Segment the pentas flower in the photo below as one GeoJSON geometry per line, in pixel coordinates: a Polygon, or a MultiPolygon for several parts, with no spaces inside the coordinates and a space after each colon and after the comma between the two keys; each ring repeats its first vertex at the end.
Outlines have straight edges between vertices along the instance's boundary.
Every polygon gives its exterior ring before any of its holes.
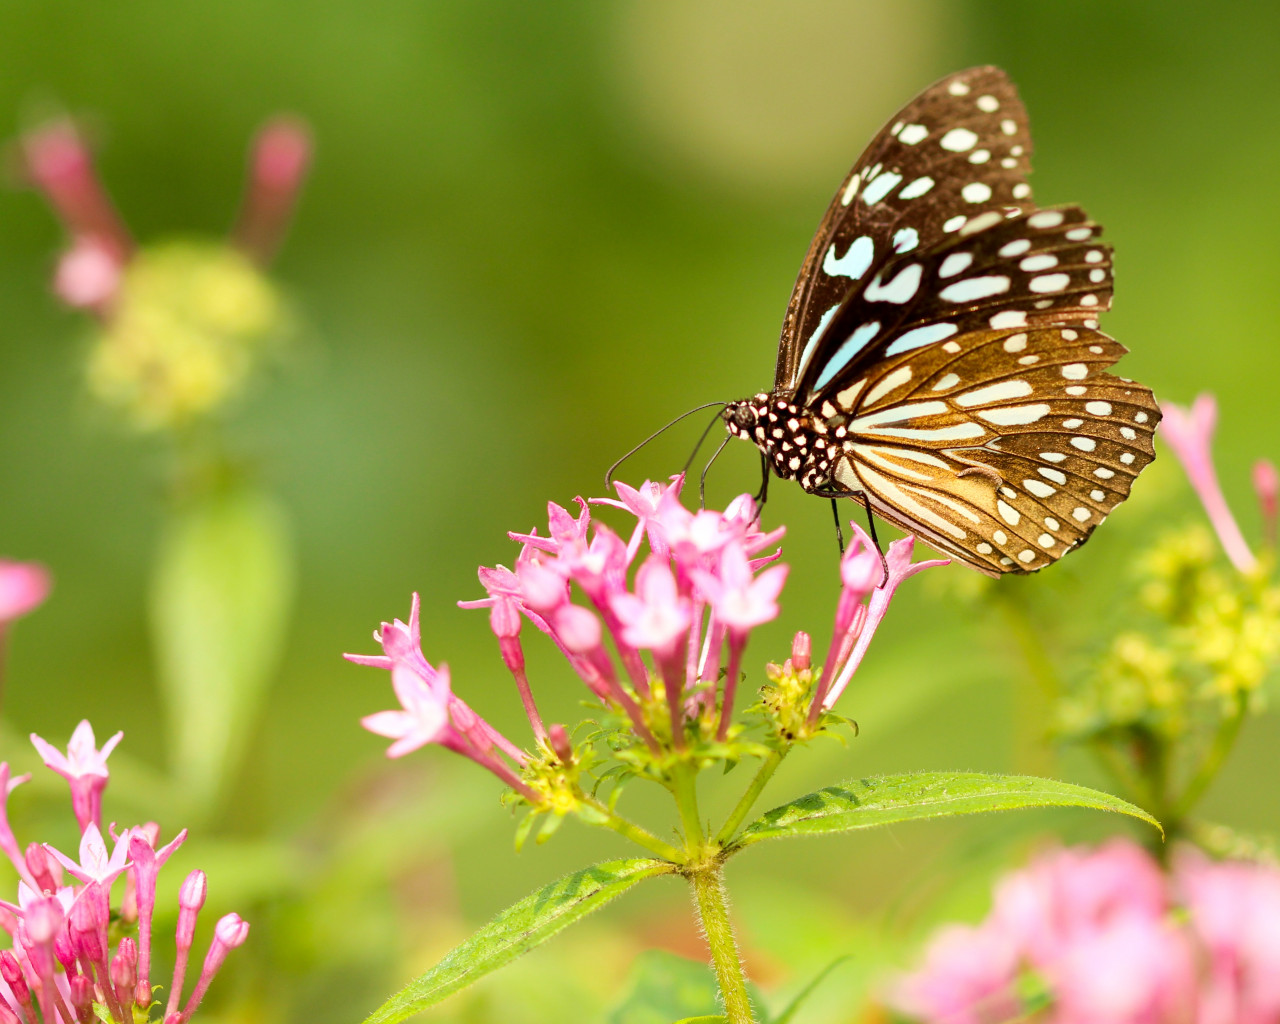
{"type": "Polygon", "coordinates": [[[853,541],[842,558],[841,573],[843,590],[837,613],[830,654],[809,713],[810,724],[837,701],[861,663],[898,587],[907,579],[926,569],[950,564],[947,558],[912,562],[915,538],[909,535],[890,544],[882,566],[874,545],[864,531],[852,521],[853,541]],[[887,578],[881,571],[887,568],[887,578]]]}
{"type": "Polygon", "coordinates": [[[1252,572],[1258,563],[1246,542],[1221,490],[1212,457],[1211,445],[1217,419],[1216,401],[1211,394],[1200,394],[1188,409],[1169,402],[1161,402],[1162,420],[1158,433],[1170,447],[1182,465],[1208,516],[1230,560],[1240,572],[1252,572]]]}
{"type": "Polygon", "coordinates": [[[68,780],[71,788],[74,808],[82,833],[92,825],[101,831],[101,799],[109,777],[107,759],[124,734],[119,731],[105,742],[101,749],[97,748],[93,729],[88,720],[82,720],[73,733],[65,755],[37,735],[31,734],[30,739],[47,766],[68,780]]]}
{"type": "Polygon", "coordinates": [[[449,670],[445,664],[435,669],[421,652],[420,598],[414,593],[408,624],[398,619],[383,623],[373,638],[383,646],[383,655],[343,655],[350,662],[390,671],[393,689],[402,708],[373,714],[361,719],[365,729],[394,740],[386,755],[395,759],[433,742],[472,759],[530,798],[535,794],[522,783],[513,768],[494,753],[495,748],[521,768],[527,759],[523,753],[452,692],[449,670]]]}
{"type": "MultiPolygon", "coordinates": [[[[159,849],[159,827],[152,822],[113,833],[114,848],[111,852],[95,821],[82,821],[76,774],[66,767],[89,763],[104,786],[108,778],[106,759],[119,735],[98,751],[86,721],[77,728],[66,758],[36,736],[33,740],[51,768],[68,778],[82,834],[77,860],[47,844],[31,843],[23,855],[6,822],[3,826],[4,847],[21,876],[15,901],[0,900],[9,917],[4,926],[12,939],[11,949],[0,950],[0,1022],[29,1024],[101,1021],[105,1024],[136,1024],[150,1019],[156,992],[150,976],[154,946],[153,918],[160,869],[187,836],[185,830],[159,849]],[[112,902],[113,882],[127,874],[123,898],[112,902]]],[[[219,924],[190,997],[181,999],[199,906],[189,911],[180,891],[181,914],[175,938],[176,969],[169,986],[169,1005],[163,1017],[165,1024],[184,1024],[191,1020],[230,949],[244,941],[249,926],[234,915],[235,929],[219,924]]],[[[0,763],[0,781],[9,791],[18,780],[10,780],[8,766],[0,763]]]]}
{"type": "Polygon", "coordinates": [[[886,991],[886,1003],[910,1019],[937,1024],[976,1024],[1026,1018],[1035,1006],[1048,1005],[1033,1017],[1051,1024],[1271,1024],[1280,1018],[1280,869],[1267,865],[1211,861],[1195,850],[1179,849],[1167,874],[1148,853],[1122,839],[1095,848],[1072,848],[1049,853],[997,883],[992,913],[976,927],[946,926],[931,940],[920,969],[895,979],[886,991]]]}
{"type": "MultiPolygon", "coordinates": [[[[488,768],[537,810],[563,809],[589,797],[571,790],[579,762],[564,725],[543,723],[527,673],[522,620],[551,639],[592,696],[617,716],[608,724],[610,748],[629,769],[664,777],[674,757],[721,758],[746,726],[734,720],[744,651],[752,631],[780,615],[779,598],[789,573],[776,546],[784,531],[760,529],[758,507],[748,494],[734,499],[724,511],[685,508],[679,501],[683,477],[666,484],[618,485],[618,498],[577,499],[572,507],[549,503],[547,528],[508,534],[522,546],[511,567],[482,567],[477,574],[486,596],[458,604],[487,610],[503,664],[514,680],[530,724],[533,743],[523,751],[485,722],[454,692],[446,669],[433,667],[422,653],[416,594],[408,623],[394,620],[375,633],[383,654],[345,656],[355,663],[388,670],[401,708],[365,717],[365,728],[394,740],[387,754],[395,758],[427,744],[442,745],[488,768]],[[616,532],[592,517],[602,505],[632,516],[635,523],[616,532]]],[[[858,665],[899,584],[913,574],[946,561],[912,562],[913,538],[891,544],[885,565],[870,539],[855,526],[855,542],[841,563],[842,589],[828,661],[820,673],[811,668],[812,644],[807,634],[797,634],[789,666],[795,677],[780,691],[773,677],[758,709],[772,720],[771,742],[789,743],[812,736],[858,665]],[[810,693],[814,675],[822,682],[810,693]]],[[[759,754],[761,744],[752,742],[731,755],[759,754]]]]}

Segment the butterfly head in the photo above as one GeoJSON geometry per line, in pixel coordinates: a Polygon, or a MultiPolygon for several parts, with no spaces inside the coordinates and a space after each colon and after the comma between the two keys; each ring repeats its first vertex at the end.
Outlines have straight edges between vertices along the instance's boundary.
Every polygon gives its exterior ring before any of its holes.
{"type": "Polygon", "coordinates": [[[788,398],[761,393],[750,398],[729,403],[722,413],[729,435],[750,440],[765,454],[777,474],[785,479],[796,479],[808,490],[822,486],[827,480],[830,466],[824,429],[814,423],[812,417],[788,398]]]}

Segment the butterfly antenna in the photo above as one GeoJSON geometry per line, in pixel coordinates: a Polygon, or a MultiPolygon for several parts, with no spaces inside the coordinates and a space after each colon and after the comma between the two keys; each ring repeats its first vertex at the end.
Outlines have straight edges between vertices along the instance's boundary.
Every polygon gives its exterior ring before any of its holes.
{"type": "Polygon", "coordinates": [[[689,470],[705,440],[718,421],[720,416],[718,411],[716,415],[702,432],[693,450],[683,466],[681,470],[681,476],[686,478],[689,470]]]}
{"type": "Polygon", "coordinates": [[[700,509],[705,509],[706,505],[705,493],[706,487],[706,478],[712,466],[730,440],[732,436],[726,436],[717,448],[702,471],[699,484],[699,491],[700,509]]]}
{"type": "MultiPolygon", "coordinates": [[[[614,475],[620,466],[667,430],[684,419],[698,412],[713,407],[724,408],[730,403],[724,402],[710,402],[693,408],[679,415],[651,434],[627,452],[610,466],[605,476],[606,487],[612,486],[614,475]]],[[[702,434],[704,439],[710,428],[702,434]]],[[[691,463],[694,456],[691,456],[689,462],[691,463]]]]}

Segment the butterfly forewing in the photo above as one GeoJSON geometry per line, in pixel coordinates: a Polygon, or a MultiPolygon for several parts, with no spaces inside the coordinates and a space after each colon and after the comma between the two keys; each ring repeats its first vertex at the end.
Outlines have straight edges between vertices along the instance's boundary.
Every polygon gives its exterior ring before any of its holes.
{"type": "Polygon", "coordinates": [[[784,322],[774,389],[727,414],[732,432],[753,438],[776,471],[818,494],[863,495],[880,516],[988,574],[1036,571],[1077,547],[1127,495],[1134,478],[1153,458],[1152,436],[1160,414],[1149,388],[1105,372],[1126,350],[1098,329],[1098,314],[1111,306],[1111,249],[1099,239],[1100,230],[1078,207],[1036,208],[1026,181],[1031,147],[1025,114],[1013,86],[998,68],[976,68],[944,79],[916,98],[881,130],[837,193],[809,249],[784,322]]]}
{"type": "Polygon", "coordinates": [[[805,257],[784,321],[774,385],[775,393],[794,390],[803,358],[822,337],[822,332],[854,283],[873,272],[897,252],[930,248],[972,218],[988,211],[1030,205],[1031,190],[1025,179],[1030,169],[1031,142],[1025,112],[1012,84],[999,68],[985,67],[967,70],[936,83],[909,104],[879,132],[834,196],[805,257]]]}

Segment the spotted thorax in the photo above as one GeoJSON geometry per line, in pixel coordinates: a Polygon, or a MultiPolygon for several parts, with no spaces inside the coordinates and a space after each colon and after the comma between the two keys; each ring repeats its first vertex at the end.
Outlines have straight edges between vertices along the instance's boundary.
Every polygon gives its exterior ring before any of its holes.
{"type": "Polygon", "coordinates": [[[818,496],[863,498],[877,514],[988,575],[1039,570],[1081,544],[1127,495],[1137,474],[1155,457],[1151,439],[1161,414],[1148,388],[1104,371],[1127,351],[1099,330],[1098,315],[1111,306],[1111,248],[1097,239],[1101,229],[1078,207],[1037,208],[1027,181],[1031,144],[1024,107],[1001,70],[985,66],[954,74],[921,93],[881,130],[839,188],[810,246],[784,319],[773,390],[726,406],[723,414],[729,433],[757,444],[770,471],[818,496]]]}

